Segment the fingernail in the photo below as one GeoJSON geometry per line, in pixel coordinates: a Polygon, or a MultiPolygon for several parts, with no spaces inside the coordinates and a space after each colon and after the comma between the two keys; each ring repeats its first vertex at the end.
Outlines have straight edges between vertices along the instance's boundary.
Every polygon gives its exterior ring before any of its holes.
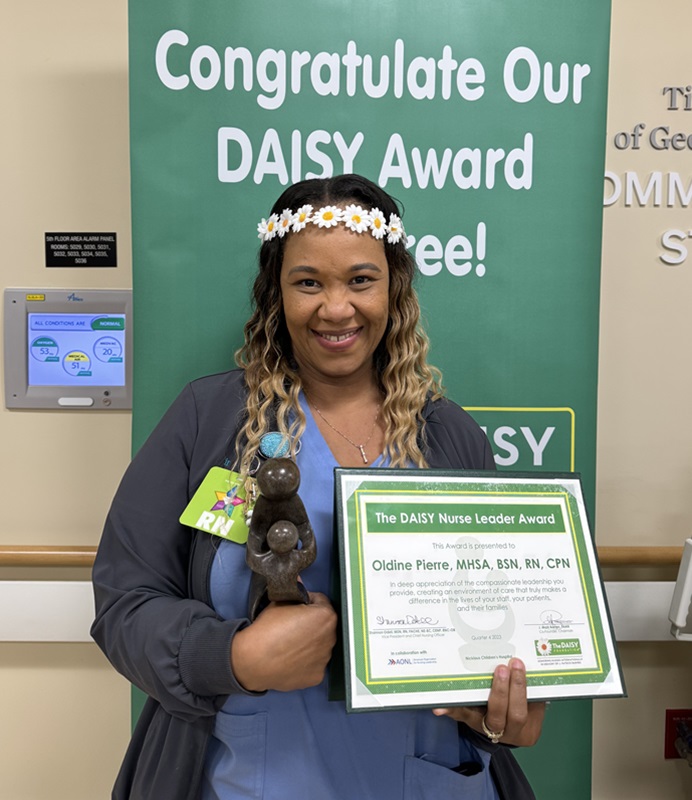
{"type": "Polygon", "coordinates": [[[503,665],[501,665],[496,668],[494,675],[495,678],[502,681],[505,681],[509,679],[510,672],[509,672],[508,668],[503,665]]]}
{"type": "Polygon", "coordinates": [[[514,670],[525,670],[525,665],[520,659],[516,658],[512,658],[509,664],[510,668],[514,670]]]}
{"type": "Polygon", "coordinates": [[[436,709],[432,709],[432,713],[437,716],[442,716],[448,714],[446,710],[442,708],[434,708],[436,709]]]}

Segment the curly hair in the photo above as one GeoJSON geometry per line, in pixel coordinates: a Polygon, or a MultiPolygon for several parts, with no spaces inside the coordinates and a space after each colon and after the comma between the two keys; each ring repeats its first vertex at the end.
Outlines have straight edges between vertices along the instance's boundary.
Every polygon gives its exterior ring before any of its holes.
{"type": "MultiPolygon", "coordinates": [[[[261,436],[273,428],[290,437],[294,451],[307,422],[297,399],[302,385],[284,317],[280,284],[285,238],[276,237],[262,244],[259,253],[259,269],[252,291],[252,313],[244,328],[244,344],[236,353],[236,362],[244,371],[249,394],[246,420],[238,441],[241,474],[247,475],[258,451],[261,436]]],[[[419,436],[424,426],[422,412],[428,393],[438,396],[442,393],[441,374],[426,362],[430,342],[420,326],[420,307],[413,286],[415,262],[402,240],[394,244],[383,241],[389,270],[389,314],[385,333],[373,356],[375,373],[383,398],[380,415],[385,427],[384,455],[389,457],[391,467],[403,467],[410,463],[423,468],[427,463],[419,445],[419,436]]],[[[388,220],[391,214],[402,214],[396,201],[374,183],[359,175],[349,174],[325,179],[304,180],[287,188],[273,206],[271,213],[280,214],[286,208],[294,210],[307,203],[316,208],[328,204],[343,206],[351,201],[368,208],[379,208],[388,220]]]]}

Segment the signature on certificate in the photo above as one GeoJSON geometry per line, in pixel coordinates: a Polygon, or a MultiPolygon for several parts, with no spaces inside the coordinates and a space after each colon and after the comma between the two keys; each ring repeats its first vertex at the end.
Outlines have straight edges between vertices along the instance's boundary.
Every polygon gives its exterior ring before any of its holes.
{"type": "Polygon", "coordinates": [[[541,623],[548,625],[553,625],[559,627],[567,627],[572,624],[572,620],[563,619],[562,615],[560,612],[549,610],[545,610],[541,612],[540,619],[541,623]]]}
{"type": "Polygon", "coordinates": [[[439,621],[431,617],[414,615],[409,614],[404,617],[392,619],[382,616],[376,616],[375,619],[378,625],[385,626],[419,625],[428,626],[436,626],[439,621]]]}

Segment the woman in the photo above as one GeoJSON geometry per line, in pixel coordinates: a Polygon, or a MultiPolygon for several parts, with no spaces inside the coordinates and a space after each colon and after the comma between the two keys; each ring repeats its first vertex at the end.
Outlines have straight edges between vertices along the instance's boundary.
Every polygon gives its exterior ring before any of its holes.
{"type": "Polygon", "coordinates": [[[335,642],[337,618],[329,599],[334,466],[492,469],[494,465],[486,438],[466,413],[441,397],[438,373],[426,364],[427,341],[419,328],[419,307],[412,285],[414,269],[395,202],[376,185],[357,175],[304,181],[287,189],[258,229],[262,242],[253,294],[254,308],[238,358],[240,370],[194,381],[183,391],[129,467],[110,510],[94,570],[97,614],[92,633],[116,668],[149,695],[115,787],[114,797],[156,799],[315,798],[320,800],[533,797],[504,745],[533,745],[541,731],[543,704],[527,704],[524,665],[517,659],[496,669],[487,709],[457,708],[346,715],[342,702],[328,702],[326,672],[335,642]],[[264,453],[269,432],[283,435],[301,471],[300,493],[316,535],[318,558],[301,576],[312,601],[307,605],[270,604],[251,625],[247,618],[249,575],[243,546],[179,524],[181,512],[213,466],[233,466],[246,483],[248,507],[252,504],[252,475],[264,453]]]}

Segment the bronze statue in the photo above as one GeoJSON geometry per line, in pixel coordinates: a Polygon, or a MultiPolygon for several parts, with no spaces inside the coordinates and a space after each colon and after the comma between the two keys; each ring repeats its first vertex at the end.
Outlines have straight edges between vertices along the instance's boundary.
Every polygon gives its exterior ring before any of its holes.
{"type": "Polygon", "coordinates": [[[298,580],[299,572],[314,562],[316,555],[316,541],[304,505],[297,493],[300,482],[300,473],[295,463],[289,458],[270,458],[262,466],[256,475],[259,494],[252,513],[249,530],[246,553],[247,564],[253,571],[249,595],[248,615],[251,620],[255,619],[267,601],[279,601],[309,604],[308,593],[304,585],[298,580]]]}

